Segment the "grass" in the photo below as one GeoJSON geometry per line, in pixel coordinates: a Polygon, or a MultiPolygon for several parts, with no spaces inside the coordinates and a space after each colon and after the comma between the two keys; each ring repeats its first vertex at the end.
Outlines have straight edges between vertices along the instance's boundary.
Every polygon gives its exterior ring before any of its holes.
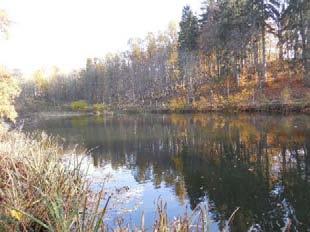
{"type": "Polygon", "coordinates": [[[104,229],[103,218],[107,208],[99,208],[99,202],[103,201],[105,196],[103,191],[98,194],[91,192],[89,188],[89,184],[83,177],[83,172],[79,163],[75,162],[73,167],[66,164],[62,161],[63,148],[56,143],[54,139],[43,133],[35,135],[28,135],[18,132],[6,132],[2,131],[0,134],[0,189],[0,231],[101,231],[104,229]]]}
{"type": "MultiPolygon", "coordinates": [[[[84,232],[115,231],[146,231],[144,228],[144,216],[142,215],[140,227],[134,228],[129,228],[128,226],[119,224],[110,231],[105,223],[105,217],[111,196],[107,196],[104,189],[98,193],[91,192],[89,180],[84,178],[86,174],[81,167],[81,162],[77,161],[68,164],[64,159],[64,151],[55,138],[49,137],[44,133],[40,133],[29,135],[16,131],[6,131],[0,127],[0,231],[34,231],[67,232],[71,231],[84,232]]],[[[154,221],[152,231],[157,232],[165,232],[172,231],[176,232],[195,231],[208,231],[207,227],[209,223],[207,209],[202,206],[198,206],[190,216],[186,214],[182,216],[169,221],[166,205],[163,200],[159,200],[157,207],[157,219],[154,221]]]]}

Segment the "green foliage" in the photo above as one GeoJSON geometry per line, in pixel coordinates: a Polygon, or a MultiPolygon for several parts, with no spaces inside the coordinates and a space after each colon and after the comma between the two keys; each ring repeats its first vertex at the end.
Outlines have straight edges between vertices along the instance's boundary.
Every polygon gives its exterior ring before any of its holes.
{"type": "MultiPolygon", "coordinates": [[[[308,58],[309,50],[309,1],[289,0],[284,4],[279,0],[209,0],[203,2],[201,14],[198,18],[188,5],[183,8],[179,34],[173,25],[169,30],[157,33],[150,33],[144,38],[133,38],[128,41],[128,51],[108,55],[104,58],[88,58],[85,69],[68,74],[62,74],[56,71],[47,83],[41,72],[36,73],[35,82],[28,85],[28,93],[44,98],[55,104],[61,105],[66,102],[84,99],[91,104],[104,101],[110,105],[118,105],[120,109],[131,104],[135,108],[147,107],[164,103],[173,98],[182,97],[189,99],[203,97],[208,100],[208,105],[213,108],[214,99],[228,98],[227,105],[233,102],[240,104],[260,103],[256,91],[265,88],[271,89],[270,81],[287,76],[297,76],[302,75],[310,80],[310,75],[304,75],[310,72],[310,63],[308,58]],[[289,64],[288,75],[280,69],[283,62],[289,64]],[[241,91],[244,87],[253,89],[251,96],[241,91]]],[[[279,98],[282,87],[277,89],[276,96],[264,91],[271,101],[279,98]]],[[[93,108],[96,114],[102,112],[101,106],[93,108]]]]}
{"type": "Polygon", "coordinates": [[[93,107],[93,112],[96,114],[101,114],[105,111],[103,110],[106,110],[106,106],[103,104],[94,104],[93,107]]]}
{"type": "Polygon", "coordinates": [[[180,23],[180,29],[178,41],[180,50],[186,52],[196,50],[198,46],[197,44],[199,31],[198,20],[196,16],[194,14],[189,6],[185,6],[183,9],[181,22],[180,23]]]}
{"type": "Polygon", "coordinates": [[[13,121],[14,121],[17,116],[17,114],[14,107],[14,99],[19,95],[20,91],[20,90],[15,80],[4,70],[0,70],[0,118],[7,118],[13,121]]]}
{"type": "Polygon", "coordinates": [[[78,100],[80,101],[75,101],[71,103],[71,109],[74,111],[86,111],[88,108],[88,103],[84,100],[78,100]]]}

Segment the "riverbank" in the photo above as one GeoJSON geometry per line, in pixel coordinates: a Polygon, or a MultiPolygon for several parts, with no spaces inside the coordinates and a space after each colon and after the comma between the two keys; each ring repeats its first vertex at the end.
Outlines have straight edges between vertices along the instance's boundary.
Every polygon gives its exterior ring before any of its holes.
{"type": "Polygon", "coordinates": [[[104,116],[113,114],[113,112],[106,110],[103,104],[86,105],[85,107],[81,108],[77,107],[76,109],[69,104],[54,104],[50,102],[44,100],[26,99],[18,99],[15,107],[18,114],[18,121],[30,122],[37,119],[47,119],[52,117],[55,118],[67,117],[90,116],[95,115],[100,116],[104,116]]]}
{"type": "Polygon", "coordinates": [[[56,118],[81,117],[82,116],[94,116],[105,117],[110,116],[114,114],[138,114],[142,113],[165,114],[193,114],[222,113],[226,114],[249,113],[257,113],[280,114],[284,115],[293,114],[301,114],[310,115],[310,103],[298,102],[294,103],[286,104],[279,103],[259,104],[237,105],[230,104],[232,105],[211,106],[199,108],[191,106],[186,106],[181,108],[173,109],[166,107],[154,107],[132,106],[134,105],[127,106],[123,106],[113,109],[111,106],[110,110],[99,115],[91,111],[72,111],[65,107],[60,110],[54,111],[56,110],[37,112],[21,112],[18,121],[22,121],[28,123],[32,123],[37,120],[43,119],[56,118]]]}
{"type": "Polygon", "coordinates": [[[26,135],[20,132],[2,130],[0,133],[0,167],[1,171],[0,178],[0,204],[4,207],[0,207],[0,231],[73,231],[84,231],[89,230],[93,231],[96,227],[103,228],[102,218],[106,212],[97,208],[92,206],[97,204],[104,199],[103,192],[96,194],[90,191],[88,182],[83,178],[84,174],[78,162],[71,167],[63,162],[64,152],[62,146],[58,144],[54,138],[50,137],[43,133],[30,135],[26,135]],[[98,219],[98,215],[102,216],[98,219]]]}
{"type": "Polygon", "coordinates": [[[310,115],[310,103],[299,102],[291,103],[276,103],[259,104],[244,104],[236,105],[232,104],[220,105],[210,105],[202,107],[196,107],[193,105],[188,105],[177,108],[161,107],[154,107],[132,106],[124,106],[117,110],[121,112],[132,113],[177,113],[210,113],[214,112],[221,113],[242,113],[247,112],[251,113],[255,112],[272,113],[288,114],[289,113],[299,113],[306,114],[310,115]]]}
{"type": "Polygon", "coordinates": [[[265,84],[264,89],[256,89],[249,85],[240,86],[240,88],[231,91],[229,97],[220,91],[216,91],[216,86],[210,86],[206,84],[199,87],[192,97],[190,102],[185,92],[181,92],[175,95],[158,97],[156,98],[131,101],[124,101],[112,102],[109,104],[92,104],[84,100],[79,100],[71,102],[54,104],[45,100],[41,100],[28,98],[17,100],[17,111],[21,118],[27,114],[43,116],[77,116],[95,114],[100,114],[104,115],[114,113],[194,113],[223,112],[233,113],[244,112],[254,112],[277,113],[283,114],[294,113],[310,114],[310,88],[303,85],[302,79],[298,78],[281,78],[283,79],[271,80],[265,84]]]}
{"type": "MultiPolygon", "coordinates": [[[[64,150],[60,143],[57,142],[55,138],[50,137],[43,133],[29,135],[16,131],[8,131],[2,128],[0,132],[0,212],[0,231],[53,231],[57,232],[70,231],[88,232],[89,231],[108,231],[109,229],[105,223],[109,201],[112,196],[108,196],[103,189],[99,192],[94,193],[90,187],[90,180],[86,178],[86,174],[81,167],[81,163],[74,159],[72,162],[66,162],[66,157],[70,156],[74,156],[74,151],[68,154],[64,150]]],[[[194,228],[202,228],[206,226],[205,210],[199,207],[192,212],[198,220],[194,222],[191,219],[193,215],[185,216],[176,215],[175,220],[169,221],[166,209],[166,205],[160,201],[156,210],[157,217],[154,221],[152,231],[191,231],[191,225],[194,228]]],[[[135,228],[129,228],[128,225],[117,224],[111,231],[144,231],[143,215],[141,215],[142,224],[135,228]]]]}

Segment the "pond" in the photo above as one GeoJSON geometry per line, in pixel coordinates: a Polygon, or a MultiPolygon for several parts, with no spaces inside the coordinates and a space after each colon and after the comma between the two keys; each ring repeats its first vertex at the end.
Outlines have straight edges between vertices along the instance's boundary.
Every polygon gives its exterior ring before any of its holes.
{"type": "Polygon", "coordinates": [[[108,178],[105,188],[119,193],[110,208],[110,224],[116,223],[113,218],[121,216],[126,224],[139,225],[143,213],[146,226],[150,229],[154,221],[157,201],[162,198],[167,204],[169,218],[191,212],[199,203],[204,203],[208,209],[209,225],[210,231],[219,231],[223,229],[233,211],[239,206],[231,225],[231,231],[280,231],[288,226],[291,231],[310,231],[310,117],[302,115],[288,116],[252,114],[230,115],[218,114],[174,115],[146,114],[144,115],[121,115],[101,117],[87,117],[53,118],[38,121],[30,129],[37,128],[53,135],[58,135],[65,139],[65,143],[70,145],[79,144],[86,149],[92,149],[84,161],[88,164],[91,175],[99,190],[101,178],[108,178]]]}

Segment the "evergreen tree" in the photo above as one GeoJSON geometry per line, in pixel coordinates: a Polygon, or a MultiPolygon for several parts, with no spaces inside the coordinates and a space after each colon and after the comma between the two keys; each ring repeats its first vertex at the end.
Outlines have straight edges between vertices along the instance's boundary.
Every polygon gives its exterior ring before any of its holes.
{"type": "Polygon", "coordinates": [[[307,0],[287,0],[287,6],[283,13],[281,19],[284,26],[284,30],[285,42],[290,45],[293,50],[294,58],[295,61],[301,59],[304,71],[304,79],[306,85],[310,86],[310,2],[307,0]]]}
{"type": "Polygon", "coordinates": [[[178,41],[179,43],[179,47],[180,51],[185,52],[187,52],[197,50],[197,46],[198,32],[198,19],[194,14],[189,6],[185,6],[183,9],[181,22],[180,23],[180,29],[178,41]]]}
{"type": "Polygon", "coordinates": [[[249,8],[249,16],[253,19],[252,23],[253,22],[259,32],[260,32],[261,42],[262,59],[261,64],[261,76],[260,87],[261,87],[263,82],[266,82],[267,78],[267,72],[266,49],[266,34],[269,33],[274,33],[275,28],[271,25],[273,25],[270,21],[270,20],[274,22],[278,20],[280,14],[278,10],[279,5],[279,0],[253,0],[255,1],[250,0],[249,2],[248,0],[249,8]]]}

